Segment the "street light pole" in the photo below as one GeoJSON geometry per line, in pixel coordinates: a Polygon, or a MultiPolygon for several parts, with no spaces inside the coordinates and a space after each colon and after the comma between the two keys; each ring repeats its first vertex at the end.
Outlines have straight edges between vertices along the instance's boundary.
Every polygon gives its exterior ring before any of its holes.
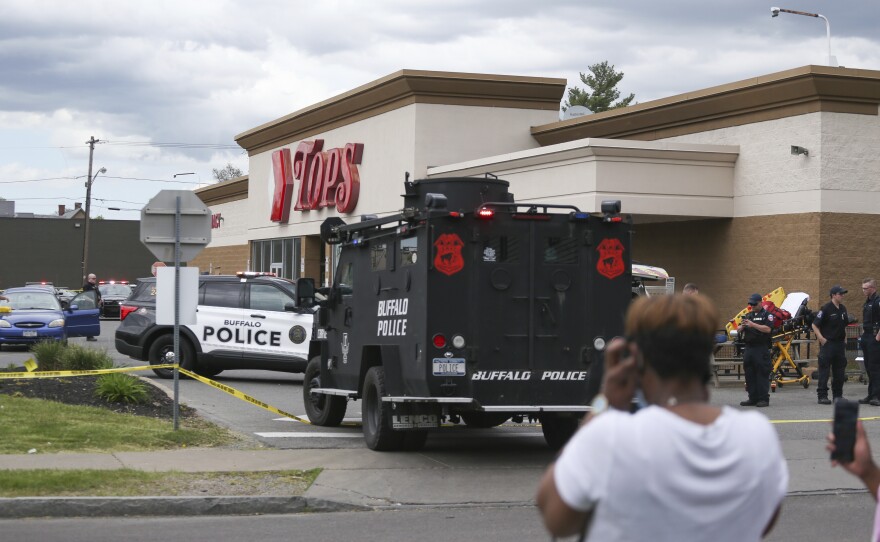
{"type": "Polygon", "coordinates": [[[798,11],[775,7],[771,7],[771,17],[777,17],[780,12],[806,16],[817,18],[821,18],[825,21],[827,41],[827,65],[832,67],[836,65],[831,54],[831,46],[830,23],[827,17],[822,14],[798,11]]]}
{"type": "MultiPolygon", "coordinates": [[[[93,156],[95,144],[101,141],[91,136],[89,141],[85,142],[90,145],[88,172],[86,184],[87,191],[86,196],[85,219],[82,265],[83,284],[85,280],[86,275],[87,277],[88,259],[89,229],[90,219],[90,208],[91,186],[94,179],[92,176],[93,156]]],[[[95,178],[100,173],[106,173],[106,169],[102,167],[99,171],[95,173],[95,178]]]]}

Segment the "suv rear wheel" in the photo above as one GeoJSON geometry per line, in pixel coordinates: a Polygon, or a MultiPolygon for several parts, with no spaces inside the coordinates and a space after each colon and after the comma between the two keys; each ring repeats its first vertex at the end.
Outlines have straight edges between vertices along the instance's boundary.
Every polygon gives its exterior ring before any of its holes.
{"type": "Polygon", "coordinates": [[[303,386],[303,400],[308,418],[313,424],[321,426],[339,426],[343,419],[348,405],[345,397],[322,394],[312,394],[311,389],[320,387],[320,357],[315,356],[309,362],[304,373],[303,386]]]}
{"type": "MultiPolygon", "coordinates": [[[[151,365],[160,365],[173,363],[173,353],[174,347],[172,334],[165,334],[156,339],[150,348],[149,353],[149,361],[151,365]]],[[[181,368],[192,371],[195,364],[194,360],[195,356],[193,348],[185,338],[181,337],[179,346],[180,362],[179,364],[181,368]]],[[[173,369],[166,369],[153,369],[154,373],[161,378],[168,379],[173,378],[173,369]]]]}

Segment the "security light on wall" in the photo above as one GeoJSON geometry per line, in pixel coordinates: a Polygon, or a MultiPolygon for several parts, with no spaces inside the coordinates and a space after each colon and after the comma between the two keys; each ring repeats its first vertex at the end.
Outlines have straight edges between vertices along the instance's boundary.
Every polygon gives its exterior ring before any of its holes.
{"type": "Polygon", "coordinates": [[[808,156],[809,152],[807,148],[792,145],[791,148],[791,154],[794,155],[803,155],[808,156]]]}

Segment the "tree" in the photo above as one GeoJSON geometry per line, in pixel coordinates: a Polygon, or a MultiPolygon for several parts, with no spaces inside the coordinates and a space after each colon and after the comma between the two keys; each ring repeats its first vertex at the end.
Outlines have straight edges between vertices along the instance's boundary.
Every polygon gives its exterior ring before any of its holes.
{"type": "Polygon", "coordinates": [[[230,162],[222,169],[213,169],[213,176],[218,182],[227,181],[232,179],[243,175],[242,171],[238,168],[234,167],[230,162]]]}
{"type": "Polygon", "coordinates": [[[623,77],[625,73],[615,71],[614,65],[609,65],[607,61],[587,66],[590,74],[580,73],[580,80],[593,91],[589,92],[578,87],[568,89],[568,98],[564,107],[563,111],[572,106],[579,105],[586,107],[595,113],[628,106],[633,101],[634,97],[632,93],[625,98],[613,103],[620,95],[620,91],[616,87],[623,77]]]}

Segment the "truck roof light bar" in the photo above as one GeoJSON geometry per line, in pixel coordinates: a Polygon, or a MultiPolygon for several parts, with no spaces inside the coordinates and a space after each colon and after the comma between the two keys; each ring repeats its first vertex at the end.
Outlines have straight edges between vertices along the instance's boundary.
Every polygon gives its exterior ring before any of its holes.
{"type": "Polygon", "coordinates": [[[521,202],[485,202],[478,207],[475,214],[479,215],[483,209],[505,210],[513,214],[528,214],[532,215],[541,214],[547,214],[549,209],[567,209],[576,213],[581,213],[580,209],[572,205],[521,202]]]}

